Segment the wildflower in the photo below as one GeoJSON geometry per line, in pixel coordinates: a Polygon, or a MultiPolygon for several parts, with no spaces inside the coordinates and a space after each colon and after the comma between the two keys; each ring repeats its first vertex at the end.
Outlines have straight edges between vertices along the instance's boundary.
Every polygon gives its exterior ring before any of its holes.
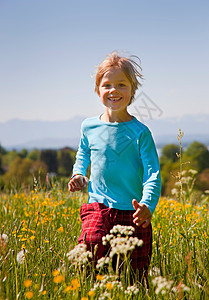
{"type": "Polygon", "coordinates": [[[88,300],[88,297],[82,297],[81,300],[88,300]]]}
{"type": "Polygon", "coordinates": [[[63,275],[59,275],[53,278],[55,279],[53,280],[55,284],[56,283],[60,283],[64,280],[64,276],[63,275]]]}
{"type": "Polygon", "coordinates": [[[17,255],[17,261],[19,264],[23,264],[25,260],[25,253],[29,252],[25,249],[22,249],[17,255]]]}
{"type": "Polygon", "coordinates": [[[104,278],[104,276],[102,275],[98,275],[97,274],[96,279],[102,281],[104,278]]]}
{"type": "Polygon", "coordinates": [[[99,269],[103,267],[104,265],[108,265],[110,261],[110,258],[108,257],[103,257],[101,258],[97,261],[97,263],[96,268],[99,269]]]}
{"type": "Polygon", "coordinates": [[[117,237],[110,241],[111,249],[109,256],[113,258],[114,254],[122,254],[126,255],[129,252],[134,250],[136,246],[140,247],[143,245],[143,241],[138,239],[137,237],[128,237],[130,238],[124,237],[117,237]]]}
{"type": "Polygon", "coordinates": [[[166,290],[170,290],[173,284],[173,281],[167,281],[166,278],[161,277],[163,276],[159,276],[157,277],[152,280],[153,284],[154,285],[158,287],[156,288],[155,292],[157,295],[161,293],[161,294],[165,294],[166,290]]]}
{"type": "Polygon", "coordinates": [[[107,289],[109,290],[113,289],[113,287],[112,283],[107,283],[106,286],[107,289]]]}
{"type": "Polygon", "coordinates": [[[0,234],[0,245],[1,243],[1,242],[7,244],[8,240],[8,236],[5,234],[0,234]]]}
{"type": "Polygon", "coordinates": [[[130,295],[131,294],[135,294],[135,295],[139,293],[139,288],[135,285],[131,286],[128,286],[124,293],[130,295]]]}
{"type": "Polygon", "coordinates": [[[73,279],[71,282],[72,286],[76,287],[76,288],[80,287],[80,283],[79,283],[78,279],[73,279]]]}
{"type": "Polygon", "coordinates": [[[48,292],[45,290],[44,291],[43,290],[41,294],[44,295],[48,292]]]}
{"type": "Polygon", "coordinates": [[[26,287],[30,287],[32,285],[32,281],[30,279],[26,279],[24,282],[24,286],[26,287]]]}
{"type": "Polygon", "coordinates": [[[119,236],[126,235],[124,236],[128,236],[132,235],[135,230],[134,227],[130,226],[116,225],[110,230],[111,235],[112,234],[115,234],[119,236]]]}
{"type": "Polygon", "coordinates": [[[60,271],[55,269],[52,273],[52,274],[54,277],[58,275],[59,275],[60,271]]]}
{"type": "Polygon", "coordinates": [[[88,293],[89,296],[92,297],[95,295],[95,291],[94,290],[90,290],[88,293]]]}
{"type": "Polygon", "coordinates": [[[78,245],[73,248],[75,249],[73,249],[68,253],[67,254],[68,259],[74,264],[78,263],[79,264],[83,264],[88,262],[89,261],[88,258],[92,258],[92,253],[90,251],[86,251],[87,246],[84,244],[78,244],[78,245]]]}
{"type": "Polygon", "coordinates": [[[70,291],[76,289],[71,287],[72,286],[67,286],[64,290],[63,292],[66,293],[70,291]]]}
{"type": "Polygon", "coordinates": [[[27,291],[25,294],[25,295],[27,299],[31,299],[33,296],[33,292],[31,291],[27,291]]]}
{"type": "Polygon", "coordinates": [[[59,229],[58,227],[58,231],[62,233],[64,232],[63,226],[62,225],[59,229]]]}

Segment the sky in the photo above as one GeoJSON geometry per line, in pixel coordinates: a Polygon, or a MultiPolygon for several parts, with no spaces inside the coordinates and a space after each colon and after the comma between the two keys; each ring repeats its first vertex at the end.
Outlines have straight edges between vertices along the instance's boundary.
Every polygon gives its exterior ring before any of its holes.
{"type": "Polygon", "coordinates": [[[27,120],[46,120],[51,121],[66,120],[78,115],[90,117],[102,113],[104,109],[98,97],[94,91],[94,76],[96,68],[109,52],[116,50],[123,55],[136,55],[140,58],[144,78],[142,87],[138,90],[135,101],[130,110],[143,108],[140,97],[142,91],[146,97],[145,102],[157,107],[156,116],[165,118],[178,117],[188,114],[209,114],[209,20],[208,16],[209,8],[209,0],[195,0],[150,0],[145,1],[137,0],[108,0],[104,1],[92,0],[0,0],[0,123],[16,118],[27,120]]]}

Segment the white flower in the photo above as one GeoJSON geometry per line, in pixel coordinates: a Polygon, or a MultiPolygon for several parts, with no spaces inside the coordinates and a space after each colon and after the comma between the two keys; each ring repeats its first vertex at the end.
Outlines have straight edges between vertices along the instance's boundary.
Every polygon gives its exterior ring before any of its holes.
{"type": "Polygon", "coordinates": [[[5,243],[9,242],[8,241],[8,236],[5,234],[0,234],[0,240],[1,240],[5,243]]]}
{"type": "Polygon", "coordinates": [[[193,175],[195,175],[199,172],[196,170],[190,169],[188,172],[193,175]]]}
{"type": "Polygon", "coordinates": [[[104,265],[108,265],[110,261],[110,258],[108,257],[103,257],[101,258],[97,261],[97,263],[96,268],[99,269],[103,267],[104,265]]]}
{"type": "Polygon", "coordinates": [[[25,253],[29,252],[25,249],[22,249],[19,253],[18,251],[17,257],[17,261],[19,264],[23,264],[25,260],[25,253]]]}
{"type": "Polygon", "coordinates": [[[115,234],[119,236],[123,235],[127,236],[132,235],[135,230],[134,227],[130,226],[115,225],[110,231],[111,234],[115,234]]]}
{"type": "Polygon", "coordinates": [[[131,286],[129,286],[128,285],[127,290],[125,290],[125,294],[126,294],[130,295],[135,294],[135,295],[139,293],[139,288],[135,285],[131,286]]]}
{"type": "Polygon", "coordinates": [[[77,264],[75,263],[82,264],[87,263],[89,260],[89,258],[92,258],[92,252],[88,251],[87,252],[87,248],[86,244],[82,244],[84,243],[80,244],[79,244],[76,246],[68,253],[67,254],[68,259],[71,260],[72,264],[77,264]]]}
{"type": "Polygon", "coordinates": [[[159,276],[160,274],[160,269],[155,266],[151,269],[150,270],[149,272],[150,276],[159,276]]]}
{"type": "Polygon", "coordinates": [[[113,254],[124,254],[126,255],[129,251],[133,251],[137,245],[139,247],[143,245],[143,241],[138,239],[137,237],[128,237],[130,238],[124,237],[116,237],[110,241],[111,249],[109,256],[112,257],[115,255],[113,254]]]}

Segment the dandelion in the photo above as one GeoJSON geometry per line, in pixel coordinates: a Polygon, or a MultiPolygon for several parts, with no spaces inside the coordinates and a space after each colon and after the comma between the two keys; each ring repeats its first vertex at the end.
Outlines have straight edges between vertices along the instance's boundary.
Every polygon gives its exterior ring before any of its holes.
{"type": "Polygon", "coordinates": [[[32,281],[30,279],[26,279],[24,282],[24,286],[26,287],[30,287],[32,285],[32,281]]]}
{"type": "Polygon", "coordinates": [[[60,283],[64,280],[64,276],[63,275],[59,275],[53,278],[55,279],[53,280],[55,284],[56,283],[60,283]]]}
{"type": "Polygon", "coordinates": [[[80,287],[80,283],[79,283],[78,279],[73,279],[71,282],[72,286],[76,287],[76,288],[80,287]]]}
{"type": "Polygon", "coordinates": [[[58,227],[58,231],[62,233],[64,232],[63,226],[62,225],[59,229],[58,227]]]}
{"type": "Polygon", "coordinates": [[[46,295],[47,291],[45,290],[43,291],[42,292],[41,294],[43,295],[46,295]]]}
{"type": "Polygon", "coordinates": [[[25,260],[25,253],[29,252],[25,249],[22,249],[19,253],[18,251],[17,257],[17,261],[19,264],[23,264],[25,260]]]}
{"type": "Polygon", "coordinates": [[[31,299],[33,296],[33,292],[31,291],[27,291],[25,294],[25,295],[27,299],[31,299]]]}
{"type": "Polygon", "coordinates": [[[54,277],[58,275],[59,275],[60,271],[55,269],[52,273],[52,274],[54,277]]]}
{"type": "Polygon", "coordinates": [[[97,275],[96,278],[97,280],[102,281],[104,278],[104,276],[102,275],[97,275]]]}
{"type": "Polygon", "coordinates": [[[95,291],[94,290],[90,290],[88,293],[88,294],[90,297],[94,297],[95,293],[95,291]]]}
{"type": "Polygon", "coordinates": [[[81,300],[88,300],[88,297],[82,297],[81,300]]]}
{"type": "Polygon", "coordinates": [[[107,282],[106,287],[108,290],[112,290],[113,288],[113,287],[112,283],[108,283],[107,282]]]}

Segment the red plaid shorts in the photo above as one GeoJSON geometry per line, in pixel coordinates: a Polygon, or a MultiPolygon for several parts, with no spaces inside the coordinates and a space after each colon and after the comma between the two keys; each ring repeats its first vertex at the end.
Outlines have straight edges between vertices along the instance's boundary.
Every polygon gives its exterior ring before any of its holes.
{"type": "Polygon", "coordinates": [[[114,226],[118,224],[128,226],[133,226],[135,229],[133,236],[143,240],[143,246],[135,248],[131,255],[131,263],[133,270],[147,270],[149,266],[151,258],[152,250],[152,229],[151,224],[146,228],[136,226],[133,222],[133,214],[136,210],[129,211],[110,208],[106,206],[102,203],[95,202],[90,204],[84,203],[81,208],[80,213],[81,218],[82,222],[82,232],[78,240],[79,243],[85,243],[88,250],[94,253],[94,249],[95,245],[98,245],[96,256],[96,260],[106,255],[109,247],[102,244],[102,237],[109,233],[114,226]]]}

